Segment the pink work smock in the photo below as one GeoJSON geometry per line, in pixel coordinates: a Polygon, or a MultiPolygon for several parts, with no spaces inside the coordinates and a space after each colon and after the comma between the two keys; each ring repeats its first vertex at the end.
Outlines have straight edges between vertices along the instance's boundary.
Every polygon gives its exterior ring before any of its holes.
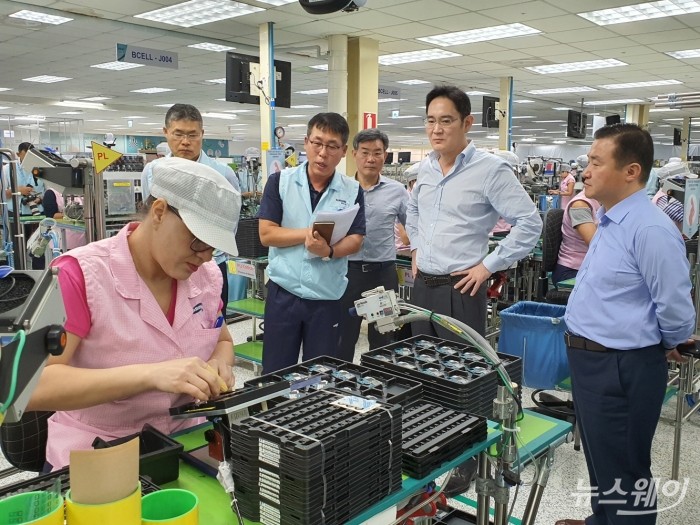
{"type": "MultiPolygon", "coordinates": [[[[139,224],[131,223],[123,228],[116,236],[80,247],[63,256],[77,259],[83,272],[88,305],[91,315],[91,331],[82,339],[69,365],[81,368],[98,369],[150,363],[195,356],[208,361],[215,348],[221,328],[213,328],[219,312],[222,274],[214,261],[203,264],[188,280],[178,281],[174,322],[170,325],[153,295],[136,271],[126,238],[139,224]]],[[[70,450],[89,449],[96,435],[109,440],[139,432],[147,422],[167,434],[198,424],[200,419],[173,420],[169,414],[169,408],[193,401],[190,396],[156,391],[150,391],[124,399],[84,409],[56,412],[48,421],[47,461],[56,469],[69,463],[70,450]]]]}
{"type": "Polygon", "coordinates": [[[562,224],[562,241],[560,247],[558,259],[558,264],[573,269],[579,269],[588,250],[588,246],[583,239],[573,227],[569,211],[572,204],[576,201],[585,201],[591,208],[594,221],[597,223],[596,214],[601,205],[598,202],[585,196],[584,191],[581,192],[572,198],[564,212],[562,224]]]}

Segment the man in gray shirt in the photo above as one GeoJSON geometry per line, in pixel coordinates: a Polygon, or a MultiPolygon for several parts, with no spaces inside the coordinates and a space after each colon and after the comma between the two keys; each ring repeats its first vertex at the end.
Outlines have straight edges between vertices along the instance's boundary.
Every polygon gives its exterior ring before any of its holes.
{"type": "MultiPolygon", "coordinates": [[[[354,301],[361,298],[361,293],[379,286],[398,291],[398,279],[395,263],[396,253],[394,231],[394,225],[397,220],[404,225],[406,220],[406,209],[409,195],[403,184],[381,175],[389,144],[389,139],[385,133],[376,128],[361,131],[353,139],[353,154],[357,167],[355,178],[359,182],[364,194],[366,225],[366,234],[361,250],[349,256],[347,277],[348,285],[341,300],[342,312],[338,358],[352,362],[361,324],[362,318],[350,316],[348,310],[354,306],[354,301]]],[[[378,348],[394,341],[394,333],[380,334],[373,323],[368,326],[369,349],[378,348]]]]}

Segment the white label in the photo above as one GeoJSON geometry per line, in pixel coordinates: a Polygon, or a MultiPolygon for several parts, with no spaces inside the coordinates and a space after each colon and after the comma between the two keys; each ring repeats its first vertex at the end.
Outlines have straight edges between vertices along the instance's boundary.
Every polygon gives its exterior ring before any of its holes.
{"type": "Polygon", "coordinates": [[[178,69],[178,54],[173,52],[164,51],[155,49],[138,47],[127,44],[116,43],[116,49],[117,61],[174,69],[178,69]]]}
{"type": "Polygon", "coordinates": [[[266,503],[261,501],[260,504],[260,519],[262,524],[269,525],[280,525],[280,510],[266,503]]]}
{"type": "Polygon", "coordinates": [[[280,451],[278,445],[269,441],[260,438],[259,443],[259,459],[260,461],[271,465],[279,468],[280,458],[280,451]]]}

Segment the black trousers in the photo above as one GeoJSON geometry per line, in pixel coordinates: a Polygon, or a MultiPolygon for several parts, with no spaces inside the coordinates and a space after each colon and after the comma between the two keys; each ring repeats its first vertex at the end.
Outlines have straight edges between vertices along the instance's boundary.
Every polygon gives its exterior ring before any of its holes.
{"type": "Polygon", "coordinates": [[[336,300],[310,300],[301,298],[289,292],[269,279],[268,284],[268,293],[265,304],[265,330],[263,340],[263,373],[268,374],[298,363],[300,346],[303,346],[303,361],[324,355],[337,357],[340,314],[340,302],[336,300]]]}
{"type": "Polygon", "coordinates": [[[218,265],[223,277],[223,283],[221,295],[222,303],[223,301],[222,313],[225,317],[227,312],[227,308],[229,291],[228,281],[227,260],[218,265]]]}
{"type": "MultiPolygon", "coordinates": [[[[487,315],[486,306],[486,283],[482,284],[476,295],[472,297],[467,293],[463,294],[458,290],[454,289],[452,283],[434,287],[428,287],[420,276],[415,277],[411,303],[437,313],[447,315],[465,323],[480,334],[485,336],[487,315]]],[[[420,321],[412,323],[412,335],[430,335],[453,341],[464,342],[459,336],[432,322],[420,321]]]]}
{"type": "MultiPolygon", "coordinates": [[[[354,301],[360,299],[362,292],[381,286],[388,290],[398,291],[398,276],[394,262],[390,261],[383,267],[373,271],[363,272],[361,267],[349,263],[347,275],[348,283],[346,290],[340,301],[341,305],[341,321],[338,357],[352,363],[355,352],[355,347],[357,342],[362,321],[362,317],[352,316],[347,311],[354,306],[354,301]]],[[[379,348],[395,341],[397,332],[390,332],[386,334],[382,334],[377,331],[374,323],[370,323],[368,327],[369,350],[379,348]]]]}
{"type": "Polygon", "coordinates": [[[658,345],[637,350],[598,352],[567,348],[572,380],[572,391],[576,415],[590,478],[592,515],[586,519],[586,525],[652,525],[656,523],[656,507],[655,492],[648,484],[652,482],[651,465],[651,448],[665,393],[667,377],[667,364],[663,347],[658,345]]]}

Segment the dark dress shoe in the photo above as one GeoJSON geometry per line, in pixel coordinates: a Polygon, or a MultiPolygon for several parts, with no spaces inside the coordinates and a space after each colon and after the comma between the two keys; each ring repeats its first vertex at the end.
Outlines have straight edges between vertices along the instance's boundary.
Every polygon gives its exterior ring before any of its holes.
{"type": "Polygon", "coordinates": [[[565,519],[564,520],[560,520],[555,523],[555,525],[585,525],[585,520],[565,519]]]}

